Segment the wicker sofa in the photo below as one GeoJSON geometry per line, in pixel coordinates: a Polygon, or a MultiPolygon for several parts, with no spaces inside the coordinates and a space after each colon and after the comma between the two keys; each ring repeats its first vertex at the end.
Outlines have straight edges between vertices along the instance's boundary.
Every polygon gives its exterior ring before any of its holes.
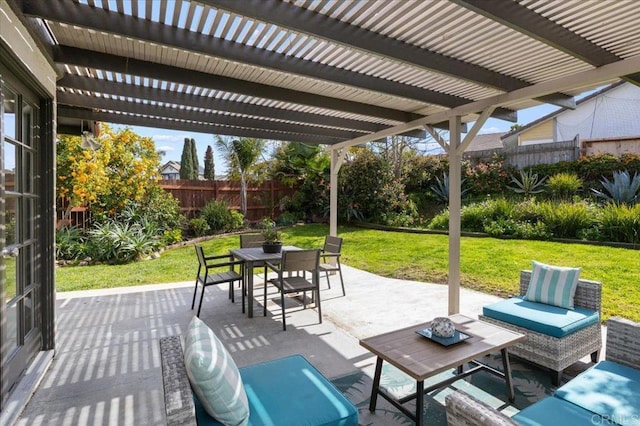
{"type": "Polygon", "coordinates": [[[495,409],[460,391],[447,395],[445,399],[448,426],[500,426],[523,425],[615,425],[636,426],[640,425],[640,350],[640,324],[621,318],[609,318],[607,335],[606,360],[596,364],[557,390],[553,396],[547,397],[524,409],[510,418],[495,409]]]}
{"type": "Polygon", "coordinates": [[[575,311],[522,300],[527,291],[531,276],[531,271],[520,271],[520,297],[484,307],[480,319],[526,335],[527,339],[510,348],[508,352],[525,360],[547,368],[553,372],[552,379],[554,384],[558,385],[564,369],[590,354],[593,362],[597,362],[602,343],[601,328],[599,317],[601,309],[601,297],[602,285],[598,282],[580,279],[574,296],[575,311]],[[512,310],[508,316],[496,313],[505,305],[512,310]]]}
{"type": "MultiPolygon", "coordinates": [[[[355,406],[347,399],[317,370],[302,355],[296,355],[244,367],[239,369],[248,397],[250,414],[247,426],[277,425],[297,425],[356,426],[358,422],[358,412],[355,406]]],[[[222,425],[206,413],[198,400],[194,397],[185,366],[182,344],[179,336],[160,338],[160,350],[166,414],[166,424],[170,426],[205,425],[222,425]]]]}

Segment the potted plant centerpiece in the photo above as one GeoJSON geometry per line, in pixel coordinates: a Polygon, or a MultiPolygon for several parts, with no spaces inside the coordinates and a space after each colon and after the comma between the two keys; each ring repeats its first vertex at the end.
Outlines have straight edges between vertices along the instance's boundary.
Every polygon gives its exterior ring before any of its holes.
{"type": "Polygon", "coordinates": [[[279,232],[274,221],[267,217],[263,218],[261,223],[262,231],[262,235],[264,239],[263,248],[264,253],[278,253],[281,251],[282,247],[281,237],[279,232]]]}

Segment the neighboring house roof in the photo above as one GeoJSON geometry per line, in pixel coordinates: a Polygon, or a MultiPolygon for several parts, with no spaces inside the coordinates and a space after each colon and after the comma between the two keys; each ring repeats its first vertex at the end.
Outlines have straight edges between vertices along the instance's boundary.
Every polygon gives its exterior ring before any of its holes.
{"type": "MultiPolygon", "coordinates": [[[[180,162],[176,161],[169,161],[160,167],[160,173],[164,175],[168,174],[172,174],[179,173],[180,171],[181,166],[180,162]]],[[[199,177],[205,176],[204,175],[204,169],[201,165],[200,167],[199,165],[198,172],[199,177]]]]}
{"type": "Polygon", "coordinates": [[[473,139],[468,147],[465,152],[475,151],[479,151],[492,149],[503,148],[503,143],[500,137],[506,133],[502,132],[500,133],[495,133],[479,134],[473,139]]]}
{"type": "Polygon", "coordinates": [[[162,168],[160,169],[161,173],[172,173],[179,172],[180,170],[180,163],[176,161],[169,161],[160,167],[162,168]]]}
{"type": "MultiPolygon", "coordinates": [[[[529,123],[521,126],[505,134],[501,137],[504,147],[514,142],[521,133],[530,129],[544,122],[552,119],[567,111],[573,111],[568,108],[560,108],[557,110],[552,112],[529,123]]],[[[589,95],[575,102],[577,110],[581,105],[610,91],[625,84],[630,84],[623,81],[619,81],[589,95]]]]}

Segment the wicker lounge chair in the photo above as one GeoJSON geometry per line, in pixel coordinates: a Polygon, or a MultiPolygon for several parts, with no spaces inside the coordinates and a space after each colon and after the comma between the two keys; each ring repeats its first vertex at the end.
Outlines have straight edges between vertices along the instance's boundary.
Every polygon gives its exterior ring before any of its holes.
{"type": "MultiPolygon", "coordinates": [[[[600,349],[602,345],[601,328],[599,321],[560,338],[492,318],[482,314],[479,319],[527,335],[527,340],[518,343],[513,347],[509,349],[510,353],[531,362],[550,369],[555,373],[552,377],[554,384],[558,385],[564,369],[578,361],[585,356],[591,354],[592,362],[597,362],[600,349]]],[[[601,283],[587,280],[579,279],[574,300],[575,306],[584,308],[601,313],[601,283]]],[[[531,271],[521,271],[520,282],[520,295],[525,295],[531,278],[531,271]]]]}

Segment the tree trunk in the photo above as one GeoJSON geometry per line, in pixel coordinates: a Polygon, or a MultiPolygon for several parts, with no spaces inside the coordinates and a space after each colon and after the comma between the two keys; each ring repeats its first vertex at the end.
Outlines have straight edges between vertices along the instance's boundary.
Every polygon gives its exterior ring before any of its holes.
{"type": "Polygon", "coordinates": [[[244,172],[241,172],[240,176],[241,178],[241,190],[240,199],[241,209],[246,221],[247,213],[247,196],[246,181],[246,177],[244,172]]]}

